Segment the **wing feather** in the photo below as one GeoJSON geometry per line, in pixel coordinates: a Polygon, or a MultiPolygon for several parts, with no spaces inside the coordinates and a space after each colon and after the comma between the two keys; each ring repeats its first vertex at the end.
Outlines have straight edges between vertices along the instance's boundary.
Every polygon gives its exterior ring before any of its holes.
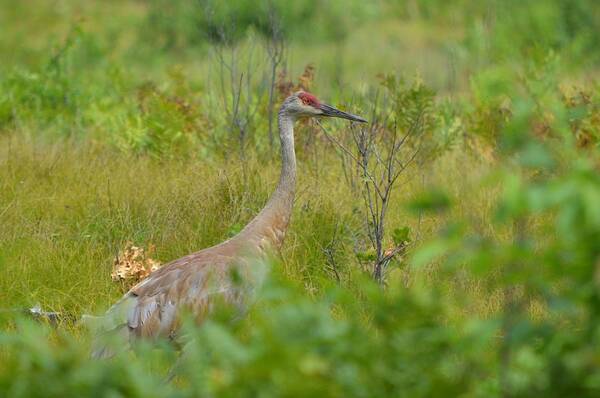
{"type": "Polygon", "coordinates": [[[233,293],[235,289],[231,284],[229,269],[232,260],[232,256],[214,255],[203,258],[188,256],[164,266],[134,287],[112,306],[102,318],[92,355],[97,358],[113,357],[115,350],[110,347],[128,347],[133,339],[143,337],[174,337],[179,326],[179,315],[183,307],[187,307],[194,315],[198,322],[202,322],[211,309],[212,296],[223,295],[226,302],[240,295],[233,293]]]}

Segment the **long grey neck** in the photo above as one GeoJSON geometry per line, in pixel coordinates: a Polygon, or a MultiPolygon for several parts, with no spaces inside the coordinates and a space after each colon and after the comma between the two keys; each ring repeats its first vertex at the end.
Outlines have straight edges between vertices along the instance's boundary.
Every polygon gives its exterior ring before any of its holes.
{"type": "Polygon", "coordinates": [[[294,118],[284,112],[280,112],[278,118],[281,146],[281,172],[278,184],[273,194],[264,208],[240,233],[238,237],[252,243],[261,250],[270,245],[278,249],[281,247],[292,214],[295,191],[296,177],[296,162],[294,146],[294,135],[293,128],[294,118]]]}
{"type": "Polygon", "coordinates": [[[293,126],[294,120],[289,116],[281,112],[278,117],[281,145],[281,172],[279,182],[274,193],[271,198],[267,206],[276,200],[280,197],[285,198],[286,202],[279,205],[287,205],[290,215],[292,208],[295,191],[296,177],[296,161],[294,145],[294,133],[293,126]]]}

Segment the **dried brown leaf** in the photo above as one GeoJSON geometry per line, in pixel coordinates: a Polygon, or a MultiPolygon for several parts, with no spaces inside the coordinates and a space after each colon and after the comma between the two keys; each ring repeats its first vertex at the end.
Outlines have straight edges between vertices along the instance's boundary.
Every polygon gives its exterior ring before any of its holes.
{"type": "Polygon", "coordinates": [[[151,258],[149,254],[155,252],[155,246],[150,244],[147,253],[144,248],[132,245],[132,242],[127,242],[125,247],[114,260],[111,275],[111,279],[116,282],[121,282],[124,288],[127,289],[144,279],[152,272],[160,267],[160,262],[151,258]]]}

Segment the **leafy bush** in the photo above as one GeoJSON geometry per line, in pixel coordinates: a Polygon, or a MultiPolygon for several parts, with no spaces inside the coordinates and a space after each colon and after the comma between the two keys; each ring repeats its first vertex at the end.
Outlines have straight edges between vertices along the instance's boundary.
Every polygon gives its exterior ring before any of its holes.
{"type": "Polygon", "coordinates": [[[198,103],[187,90],[179,95],[167,93],[159,89],[150,82],[137,89],[136,108],[131,107],[124,124],[122,119],[116,119],[116,131],[112,132],[116,145],[127,151],[147,152],[160,157],[188,154],[202,148],[201,139],[208,127],[205,117],[200,113],[198,103]]]}
{"type": "Polygon", "coordinates": [[[47,64],[37,72],[21,70],[15,70],[2,80],[2,96],[0,100],[0,128],[33,114],[42,122],[48,122],[58,116],[72,122],[77,115],[84,97],[81,92],[81,87],[78,87],[72,78],[72,69],[69,56],[79,34],[75,31],[72,36],[67,39],[62,48],[58,49],[56,54],[48,60],[47,64]]]}
{"type": "Polygon", "coordinates": [[[0,375],[0,390],[6,397],[78,395],[151,396],[303,396],[307,394],[362,397],[405,394],[413,396],[437,396],[452,392],[458,393],[468,387],[474,351],[457,355],[451,348],[460,345],[469,346],[464,337],[436,319],[445,313],[445,306],[438,294],[428,289],[416,288],[409,291],[398,290],[395,294],[384,294],[368,280],[363,281],[365,295],[360,302],[343,290],[334,288],[319,303],[308,299],[303,293],[276,276],[264,289],[259,303],[246,320],[234,326],[217,320],[209,321],[200,330],[189,325],[185,334],[190,340],[174,370],[178,376],[176,385],[162,384],[171,354],[167,346],[161,355],[141,346],[136,357],[123,355],[110,362],[97,362],[86,358],[85,346],[64,335],[53,336],[36,325],[21,323],[17,326],[18,332],[3,332],[1,338],[5,347],[0,375]],[[337,317],[332,314],[332,309],[342,310],[337,317]],[[34,373],[35,381],[29,382],[34,373]]]}

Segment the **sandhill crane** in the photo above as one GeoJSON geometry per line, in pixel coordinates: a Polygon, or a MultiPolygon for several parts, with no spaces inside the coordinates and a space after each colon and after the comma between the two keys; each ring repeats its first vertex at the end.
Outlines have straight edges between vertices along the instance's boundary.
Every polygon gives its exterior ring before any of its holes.
{"type": "Polygon", "coordinates": [[[210,312],[215,301],[220,300],[235,306],[243,304],[248,292],[258,282],[253,272],[254,259],[264,256],[271,250],[280,250],[291,216],[295,191],[296,171],[293,124],[298,118],[322,116],[336,117],[358,122],[367,122],[363,118],[344,112],[322,103],[311,93],[300,91],[285,99],[278,114],[279,131],[281,143],[281,173],[277,187],[262,211],[239,233],[225,242],[172,261],[152,273],[128,292],[99,319],[101,331],[92,354],[96,358],[111,357],[115,352],[106,343],[107,339],[120,341],[120,347],[126,347],[136,338],[161,337],[174,338],[180,325],[180,314],[184,308],[200,323],[210,312]],[[234,282],[240,278],[248,282],[242,284],[234,282]],[[238,278],[231,278],[235,273],[238,278]]]}

